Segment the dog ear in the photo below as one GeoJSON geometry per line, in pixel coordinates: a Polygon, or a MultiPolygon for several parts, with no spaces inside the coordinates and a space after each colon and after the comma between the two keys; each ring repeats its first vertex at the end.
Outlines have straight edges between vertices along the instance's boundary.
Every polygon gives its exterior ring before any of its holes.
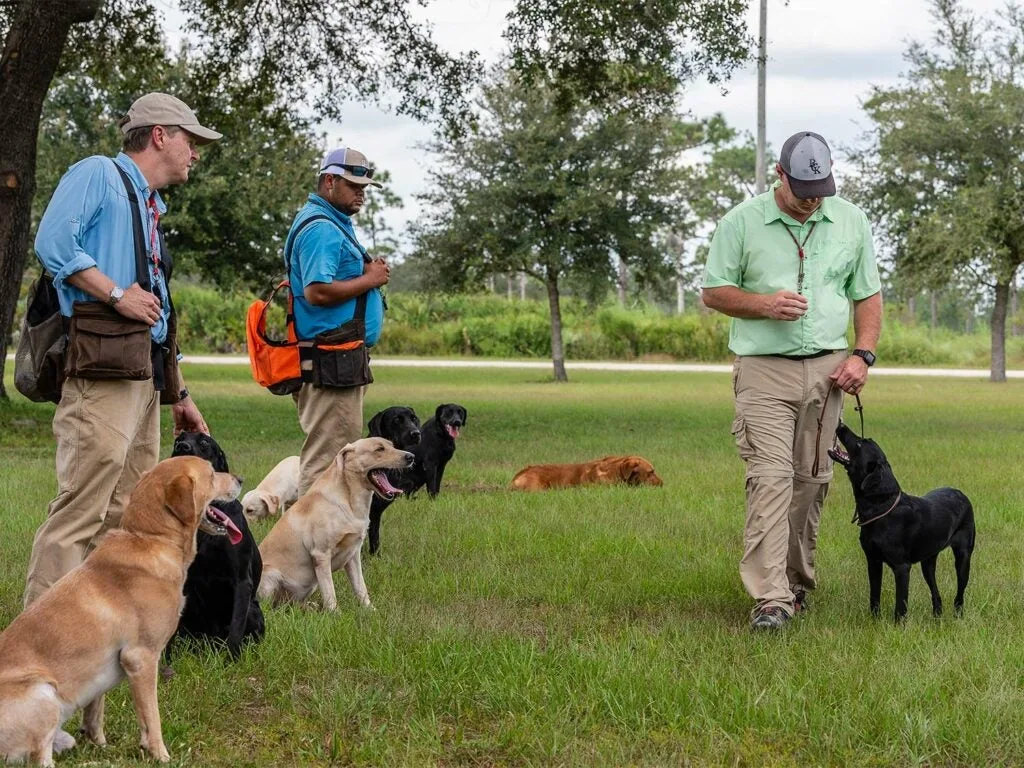
{"type": "Polygon", "coordinates": [[[461,406],[458,406],[458,410],[460,411],[463,423],[464,426],[468,419],[468,414],[465,408],[461,406]]]}
{"type": "Polygon", "coordinates": [[[888,495],[900,491],[899,486],[894,475],[887,464],[881,463],[874,470],[865,477],[861,483],[861,489],[864,494],[868,496],[877,496],[888,495]]]}
{"type": "Polygon", "coordinates": [[[186,525],[190,525],[196,519],[195,479],[191,473],[176,475],[165,488],[165,505],[176,518],[186,525]]]}
{"type": "Polygon", "coordinates": [[[265,501],[268,510],[268,514],[272,515],[277,513],[281,505],[281,500],[279,495],[267,493],[265,501]]]}
{"type": "Polygon", "coordinates": [[[381,423],[383,412],[379,412],[371,418],[368,424],[368,436],[380,436],[381,423]]]}
{"type": "Polygon", "coordinates": [[[622,480],[627,483],[632,484],[636,483],[636,476],[639,472],[637,460],[628,458],[620,462],[619,467],[619,473],[622,480]]]}
{"type": "Polygon", "coordinates": [[[343,469],[346,462],[354,454],[356,450],[353,443],[349,443],[342,448],[336,456],[335,463],[339,469],[343,469]]]}

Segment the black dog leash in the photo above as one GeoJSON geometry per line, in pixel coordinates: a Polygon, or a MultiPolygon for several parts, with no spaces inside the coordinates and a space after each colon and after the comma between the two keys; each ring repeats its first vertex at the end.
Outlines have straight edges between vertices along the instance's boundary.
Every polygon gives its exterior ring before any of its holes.
{"type": "MultiPolygon", "coordinates": [[[[825,412],[832,393],[837,383],[833,381],[830,386],[817,420],[817,431],[815,447],[815,457],[812,469],[812,477],[817,477],[819,472],[820,460],[820,448],[825,412]]],[[[856,410],[860,416],[861,430],[861,439],[865,434],[863,407],[858,393],[853,393],[856,400],[855,412],[856,410]]],[[[836,443],[836,438],[834,435],[833,444],[833,448],[836,443]]]]}
{"type": "Polygon", "coordinates": [[[902,492],[900,491],[890,508],[883,513],[875,517],[865,521],[859,521],[857,511],[855,509],[851,523],[856,523],[862,527],[874,522],[886,516],[895,509],[902,497],[902,492]]]}

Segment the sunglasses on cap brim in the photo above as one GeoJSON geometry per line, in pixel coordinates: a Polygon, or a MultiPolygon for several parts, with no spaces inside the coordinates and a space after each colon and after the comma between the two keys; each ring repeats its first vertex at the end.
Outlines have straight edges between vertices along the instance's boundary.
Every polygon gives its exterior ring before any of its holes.
{"type": "MultiPolygon", "coordinates": [[[[327,168],[333,167],[337,167],[347,170],[353,177],[372,179],[375,172],[375,168],[361,165],[333,164],[327,168]]],[[[334,173],[325,168],[320,173],[335,175],[342,175],[334,173]]]]}

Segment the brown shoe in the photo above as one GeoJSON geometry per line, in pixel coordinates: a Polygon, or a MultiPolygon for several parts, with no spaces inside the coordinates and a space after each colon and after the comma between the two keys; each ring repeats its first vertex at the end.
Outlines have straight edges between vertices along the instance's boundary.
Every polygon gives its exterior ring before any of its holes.
{"type": "Polygon", "coordinates": [[[790,620],[790,616],[781,608],[772,606],[761,610],[753,617],[751,624],[751,629],[755,631],[774,631],[781,630],[790,620]]]}

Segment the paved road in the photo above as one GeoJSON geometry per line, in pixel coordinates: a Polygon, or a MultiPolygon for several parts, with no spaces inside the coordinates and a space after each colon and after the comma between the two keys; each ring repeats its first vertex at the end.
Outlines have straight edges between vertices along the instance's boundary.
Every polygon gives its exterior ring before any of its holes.
{"type": "MultiPolygon", "coordinates": [[[[552,370],[552,361],[509,361],[478,359],[420,359],[374,358],[371,365],[383,367],[476,368],[533,369],[552,370]]],[[[566,363],[567,370],[641,371],[686,373],[695,372],[730,373],[733,368],[730,364],[637,363],[619,362],[592,362],[570,361],[566,363]]],[[[981,369],[952,369],[892,368],[880,367],[872,370],[871,375],[919,376],[988,379],[991,372],[981,369]]],[[[248,365],[248,358],[239,356],[195,356],[185,355],[185,362],[208,364],[229,364],[248,365]]],[[[1008,378],[1024,378],[1024,371],[1007,371],[1008,378]]]]}
{"type": "MultiPolygon", "coordinates": [[[[389,367],[459,368],[495,368],[552,370],[552,361],[505,361],[473,358],[465,359],[373,358],[372,366],[389,367]]],[[[566,363],[567,370],[639,371],[689,373],[696,372],[729,373],[732,369],[731,364],[638,363],[618,362],[592,362],[570,361],[566,363]]],[[[872,370],[871,375],[882,375],[989,379],[989,370],[978,369],[892,368],[880,367],[872,370]]],[[[226,365],[249,365],[248,358],[243,356],[209,355],[186,355],[183,360],[187,363],[226,365]]],[[[1007,378],[1024,378],[1024,371],[1007,371],[1007,378]]],[[[8,354],[7,361],[13,361],[13,354],[8,354]]]]}

